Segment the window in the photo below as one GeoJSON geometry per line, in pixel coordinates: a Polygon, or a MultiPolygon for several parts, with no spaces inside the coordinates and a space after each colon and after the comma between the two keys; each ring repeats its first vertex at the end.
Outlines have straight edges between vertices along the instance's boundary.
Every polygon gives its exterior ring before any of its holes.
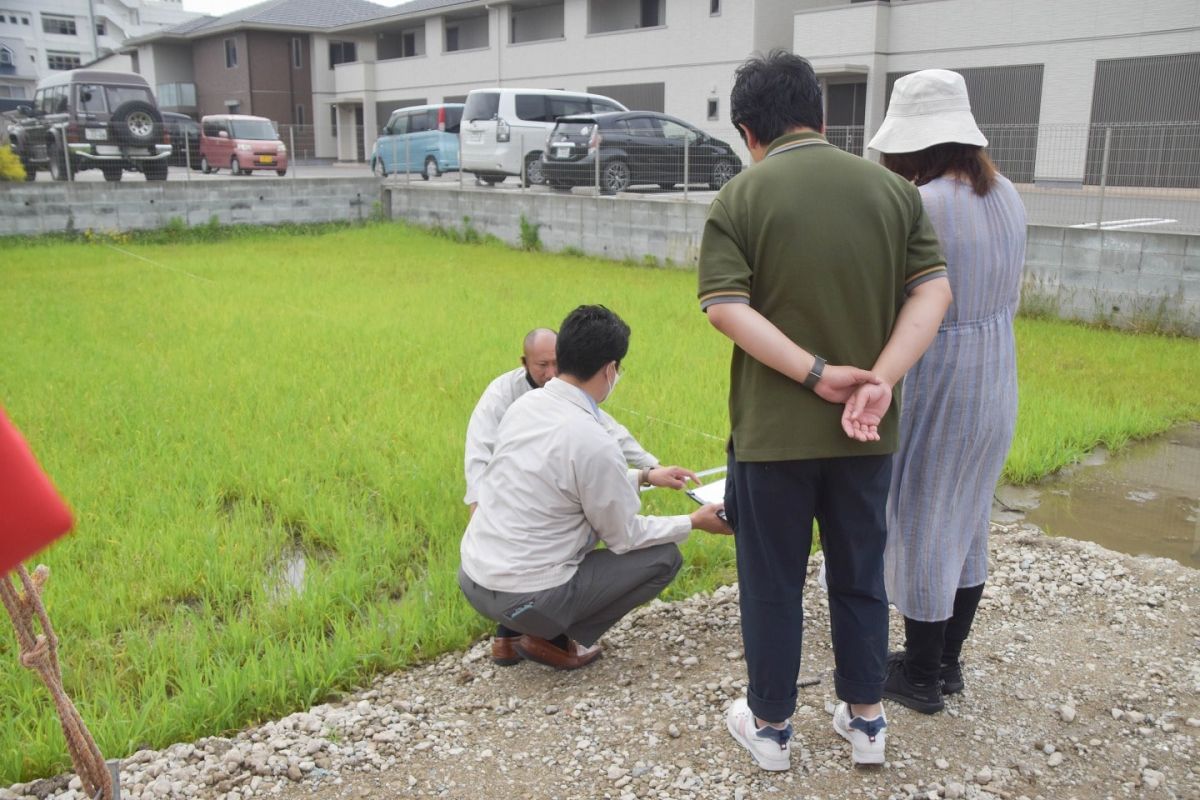
{"type": "Polygon", "coordinates": [[[480,12],[446,19],[444,31],[444,52],[452,52],[488,48],[490,44],[490,22],[489,11],[481,10],[480,12]]]}
{"type": "Polygon", "coordinates": [[[426,111],[412,112],[408,117],[408,132],[413,133],[431,130],[435,125],[431,127],[430,120],[430,112],[426,111]]]}
{"type": "Polygon", "coordinates": [[[78,110],[82,112],[97,113],[102,113],[107,111],[105,104],[104,92],[102,87],[94,85],[80,85],[78,88],[78,110]]]}
{"type": "Polygon", "coordinates": [[[661,138],[662,134],[658,120],[646,117],[638,117],[627,120],[628,127],[634,135],[642,137],[654,137],[661,138]]]}
{"type": "Polygon", "coordinates": [[[106,22],[102,20],[96,23],[96,36],[106,36],[106,22]]]}
{"type": "Polygon", "coordinates": [[[237,56],[237,47],[235,39],[224,39],[225,59],[227,68],[236,68],[238,63],[237,56]]]}
{"type": "Polygon", "coordinates": [[[710,15],[713,16],[719,15],[721,12],[721,0],[710,0],[710,15]]]}
{"type": "Polygon", "coordinates": [[[46,55],[47,57],[47,65],[50,70],[69,70],[81,67],[81,59],[80,55],[75,53],[53,52],[48,51],[46,55]]]}
{"type": "Polygon", "coordinates": [[[0,67],[14,67],[14,60],[12,51],[6,47],[0,46],[0,67]]]}
{"type": "Polygon", "coordinates": [[[548,110],[546,122],[552,122],[559,117],[590,113],[591,105],[586,97],[568,97],[548,96],[547,101],[548,110]]]}
{"type": "Polygon", "coordinates": [[[547,118],[546,107],[546,99],[544,95],[516,95],[514,99],[516,118],[527,121],[552,121],[547,118]]]}
{"type": "Polygon", "coordinates": [[[331,70],[336,64],[357,62],[355,42],[330,41],[329,46],[329,61],[331,70]]]}
{"type": "Polygon", "coordinates": [[[77,87],[77,104],[80,111],[99,113],[114,111],[127,102],[136,101],[153,104],[154,100],[148,89],[144,87],[130,86],[105,86],[97,84],[82,84],[77,87]]]}
{"type": "Polygon", "coordinates": [[[408,132],[410,115],[406,113],[394,115],[388,127],[390,134],[403,134],[408,132]]]}
{"type": "Polygon", "coordinates": [[[297,105],[295,108],[295,124],[300,125],[306,125],[305,112],[305,106],[301,105],[297,105]]]}
{"type": "Polygon", "coordinates": [[[663,22],[662,7],[659,0],[641,0],[640,28],[655,27],[665,24],[663,22]]]}
{"type": "Polygon", "coordinates": [[[247,139],[259,141],[278,141],[278,134],[272,121],[258,119],[231,119],[228,124],[230,137],[237,139],[247,139]]]}
{"type": "MultiPolygon", "coordinates": [[[[588,33],[593,34],[644,29],[665,26],[665,0],[588,0],[588,33]]],[[[692,0],[692,4],[698,4],[696,0],[692,0]]]]}
{"type": "Polygon", "coordinates": [[[417,55],[416,44],[416,31],[409,31],[402,34],[401,41],[401,57],[412,57],[417,55]]]}
{"type": "Polygon", "coordinates": [[[331,129],[334,137],[337,137],[338,127],[338,109],[336,105],[330,105],[331,119],[331,129]]]}
{"type": "Polygon", "coordinates": [[[719,100],[715,98],[710,98],[707,102],[707,119],[711,121],[719,120],[719,100]]]}
{"type": "Polygon", "coordinates": [[[616,112],[625,110],[614,104],[603,100],[591,100],[592,111],[595,113],[616,112]]]}
{"type": "Polygon", "coordinates": [[[69,89],[65,86],[57,86],[49,90],[49,101],[50,113],[65,113],[68,109],[69,89]]]}
{"type": "Polygon", "coordinates": [[[688,141],[693,142],[697,140],[698,136],[697,132],[690,128],[670,120],[662,120],[661,125],[665,138],[680,141],[688,141]]]}
{"type": "Polygon", "coordinates": [[[469,121],[494,119],[498,114],[500,97],[498,92],[488,91],[477,91],[469,94],[464,111],[464,117],[469,121]]]}
{"type": "Polygon", "coordinates": [[[8,19],[10,23],[14,25],[18,23],[18,18],[14,15],[9,15],[8,19]]]}
{"type": "Polygon", "coordinates": [[[48,34],[66,35],[73,36],[77,35],[76,23],[74,17],[67,17],[42,14],[42,21],[43,31],[48,34]]]}
{"type": "Polygon", "coordinates": [[[515,44],[564,38],[564,0],[557,0],[547,3],[543,0],[539,0],[539,4],[525,7],[510,6],[509,21],[509,42],[515,44]]]}
{"type": "Polygon", "coordinates": [[[298,37],[293,37],[291,40],[292,65],[294,69],[302,69],[303,65],[302,55],[303,51],[302,40],[298,37]]]}

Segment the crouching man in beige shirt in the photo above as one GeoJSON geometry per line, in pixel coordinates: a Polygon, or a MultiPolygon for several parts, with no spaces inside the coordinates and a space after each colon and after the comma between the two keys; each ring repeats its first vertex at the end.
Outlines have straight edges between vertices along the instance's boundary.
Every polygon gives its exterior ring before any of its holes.
{"type": "Polygon", "coordinates": [[[478,485],[478,509],[469,522],[461,546],[460,586],[473,608],[515,634],[515,656],[567,670],[584,666],[600,657],[598,638],[631,610],[658,595],[672,580],[683,562],[677,545],[697,529],[719,534],[731,533],[721,516],[722,504],[705,505],[690,515],[656,517],[640,515],[639,485],[677,485],[692,473],[680,468],[628,469],[619,445],[601,422],[599,405],[609,397],[620,376],[620,363],[627,353],[630,329],[617,315],[602,306],[580,306],[564,320],[557,339],[558,377],[550,380],[540,392],[528,392],[511,405],[500,424],[495,449],[478,485]]]}

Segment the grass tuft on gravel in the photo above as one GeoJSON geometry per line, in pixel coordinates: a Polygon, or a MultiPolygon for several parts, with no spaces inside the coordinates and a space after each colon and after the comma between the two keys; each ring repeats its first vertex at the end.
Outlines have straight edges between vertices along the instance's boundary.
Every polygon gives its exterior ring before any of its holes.
{"type": "MultiPolygon", "coordinates": [[[[699,469],[722,464],[729,346],[696,309],[694,274],[563,255],[524,253],[494,244],[465,245],[400,225],[375,224],[299,235],[286,230],[225,237],[76,242],[0,241],[0,404],[25,434],[77,514],[77,532],[39,558],[53,570],[45,598],[59,635],[66,684],[107,756],[223,732],[312,704],[371,675],[463,646],[487,627],[458,595],[455,577],[462,526],[462,442],[469,413],[488,380],[518,364],[520,340],[532,326],[554,326],[579,302],[602,302],[622,315],[634,329],[626,376],[608,407],[659,458],[699,469]],[[304,565],[300,591],[285,579],[304,565]]],[[[1099,442],[1114,446],[1200,416],[1200,346],[1196,341],[1124,334],[1044,321],[1020,321],[1022,414],[1007,477],[1024,482],[1059,468],[1099,442]]],[[[0,786],[67,768],[62,734],[44,688],[17,664],[15,638],[0,634],[0,786]]],[[[686,566],[668,596],[682,597],[733,579],[730,540],[696,534],[685,548],[686,566]]],[[[683,496],[659,491],[648,496],[649,513],[686,513],[693,506],[683,496]]]]}

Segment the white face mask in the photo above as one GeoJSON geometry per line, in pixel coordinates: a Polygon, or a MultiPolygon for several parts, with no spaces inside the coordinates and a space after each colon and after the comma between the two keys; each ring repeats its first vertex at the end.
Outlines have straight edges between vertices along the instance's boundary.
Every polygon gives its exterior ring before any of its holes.
{"type": "Polygon", "coordinates": [[[605,402],[611,395],[616,386],[619,382],[621,375],[621,373],[614,368],[615,376],[612,381],[608,385],[608,390],[604,398],[599,402],[605,402]]]}

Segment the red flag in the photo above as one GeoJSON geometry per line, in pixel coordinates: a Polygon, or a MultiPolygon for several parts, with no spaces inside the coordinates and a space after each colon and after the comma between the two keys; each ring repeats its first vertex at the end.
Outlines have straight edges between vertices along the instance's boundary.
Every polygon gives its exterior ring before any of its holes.
{"type": "Polygon", "coordinates": [[[18,431],[0,410],[0,575],[5,575],[11,569],[67,532],[72,526],[72,518],[69,510],[37,463],[32,452],[18,431]]]}

